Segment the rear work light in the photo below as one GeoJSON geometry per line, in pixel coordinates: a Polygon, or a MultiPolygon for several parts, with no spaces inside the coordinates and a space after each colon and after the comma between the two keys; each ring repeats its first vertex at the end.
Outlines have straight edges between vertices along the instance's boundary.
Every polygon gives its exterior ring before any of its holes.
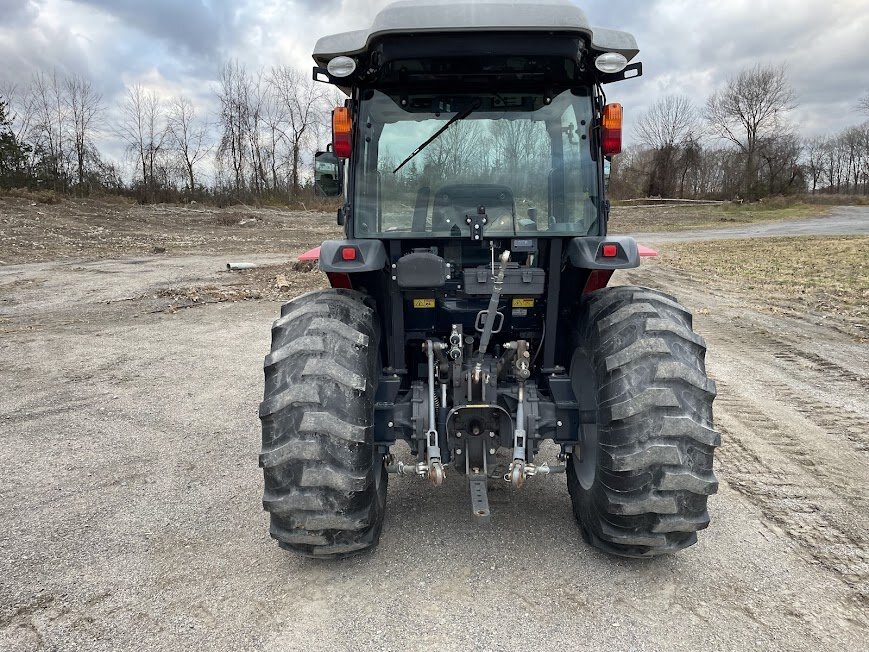
{"type": "Polygon", "coordinates": [[[354,59],[344,56],[338,56],[329,61],[326,68],[331,76],[342,78],[350,76],[356,69],[356,63],[354,59]]]}
{"type": "Polygon", "coordinates": [[[618,248],[616,244],[604,244],[602,247],[602,253],[603,257],[610,258],[618,256],[618,248]]]}
{"type": "Polygon", "coordinates": [[[341,253],[343,261],[352,261],[356,260],[357,256],[357,252],[355,247],[343,247],[341,253]]]}
{"type": "Polygon", "coordinates": [[[617,103],[607,104],[604,108],[602,119],[601,141],[602,151],[605,156],[615,155],[620,153],[622,149],[622,133],[623,111],[622,105],[617,103]]]}
{"type": "Polygon", "coordinates": [[[346,107],[338,107],[333,110],[332,121],[333,151],[338,158],[345,159],[350,157],[352,149],[352,121],[350,109],[346,107]]]}

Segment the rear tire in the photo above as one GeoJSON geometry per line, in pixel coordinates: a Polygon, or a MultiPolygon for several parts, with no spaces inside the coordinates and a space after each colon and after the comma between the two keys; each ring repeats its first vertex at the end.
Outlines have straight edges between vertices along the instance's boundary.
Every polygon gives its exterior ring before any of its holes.
{"type": "Polygon", "coordinates": [[[265,359],[265,390],[259,413],[262,423],[262,452],[259,459],[265,482],[263,506],[271,515],[270,535],[284,548],[312,557],[342,557],[373,547],[378,543],[384,516],[387,481],[383,460],[373,443],[374,395],[380,370],[379,347],[380,331],[372,300],[353,290],[334,289],[308,293],[282,306],[282,317],[273,324],[271,352],[265,359]]]}
{"type": "Polygon", "coordinates": [[[670,295],[639,287],[612,287],[590,293],[581,303],[570,374],[581,409],[596,410],[598,423],[584,426],[581,455],[573,455],[568,467],[568,490],[585,539],[592,545],[611,554],[629,557],[645,557],[673,553],[697,542],[696,531],[708,526],[707,498],[718,490],[713,470],[713,451],[720,443],[720,436],[713,428],[712,405],[717,390],[705,371],[705,341],[693,332],[691,314],[670,295]]]}

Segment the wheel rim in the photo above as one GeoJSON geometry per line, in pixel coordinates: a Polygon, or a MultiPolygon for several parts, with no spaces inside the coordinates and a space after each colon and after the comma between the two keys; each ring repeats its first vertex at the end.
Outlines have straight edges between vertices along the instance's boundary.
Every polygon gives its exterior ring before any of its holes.
{"type": "MultiPolygon", "coordinates": [[[[597,411],[598,404],[596,384],[594,370],[588,357],[583,350],[577,348],[571,361],[570,372],[571,383],[580,411],[597,411]]],[[[585,490],[589,490],[595,482],[598,462],[598,425],[594,423],[580,425],[580,453],[578,460],[575,453],[573,457],[574,470],[580,486],[585,490]]]]}

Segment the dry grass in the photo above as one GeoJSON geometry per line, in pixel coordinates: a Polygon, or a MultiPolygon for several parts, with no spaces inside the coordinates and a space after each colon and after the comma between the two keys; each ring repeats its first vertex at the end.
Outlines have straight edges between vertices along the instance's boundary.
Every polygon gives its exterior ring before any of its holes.
{"type": "Polygon", "coordinates": [[[0,189],[0,197],[8,197],[25,200],[37,204],[54,205],[64,202],[64,197],[50,190],[31,190],[24,188],[0,189]]]}
{"type": "Polygon", "coordinates": [[[745,296],[760,300],[773,311],[798,312],[808,311],[823,316],[835,317],[845,331],[864,341],[869,336],[869,236],[830,237],[824,236],[726,240],[671,245],[661,256],[661,263],[707,279],[715,279],[732,285],[745,296]]]}
{"type": "Polygon", "coordinates": [[[869,205],[869,195],[822,194],[819,193],[814,195],[808,194],[800,196],[800,200],[806,203],[821,205],[861,205],[859,206],[869,205]]]}
{"type": "Polygon", "coordinates": [[[223,254],[234,257],[242,253],[295,254],[318,245],[324,240],[341,236],[333,213],[285,211],[244,206],[222,209],[192,205],[143,205],[125,202],[107,202],[97,199],[69,199],[54,205],[37,203],[33,200],[0,193],[0,265],[65,259],[92,260],[164,252],[170,255],[189,254],[223,254]]]}
{"type": "Polygon", "coordinates": [[[316,289],[328,287],[327,277],[317,268],[316,263],[295,261],[280,265],[263,266],[252,269],[235,272],[226,272],[221,281],[193,286],[175,286],[171,284],[157,292],[153,298],[168,301],[164,308],[171,312],[180,308],[187,308],[203,304],[258,300],[286,301],[297,295],[316,289]]]}
{"type": "Polygon", "coordinates": [[[609,226],[609,233],[622,234],[675,231],[736,226],[759,222],[777,221],[822,216],[829,210],[820,206],[801,203],[794,203],[781,198],[773,198],[767,201],[749,204],[670,206],[663,205],[645,206],[613,205],[609,226]]]}

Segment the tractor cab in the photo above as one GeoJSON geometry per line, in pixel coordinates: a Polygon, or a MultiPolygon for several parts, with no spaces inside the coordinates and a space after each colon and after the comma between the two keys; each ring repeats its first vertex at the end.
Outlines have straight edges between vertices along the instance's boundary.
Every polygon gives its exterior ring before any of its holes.
{"type": "Polygon", "coordinates": [[[602,85],[641,74],[641,63],[628,64],[638,51],[633,37],[626,33],[591,29],[582,12],[570,2],[516,3],[490,2],[398,2],[381,11],[370,30],[322,38],[316,45],[314,78],[336,85],[350,97],[333,115],[334,152],[348,163],[346,179],[346,206],[343,216],[348,238],[408,239],[469,237],[466,215],[469,207],[490,209],[485,229],[492,237],[605,235],[607,210],[603,184],[603,161],[621,150],[621,106],[606,104],[602,85]]]}

